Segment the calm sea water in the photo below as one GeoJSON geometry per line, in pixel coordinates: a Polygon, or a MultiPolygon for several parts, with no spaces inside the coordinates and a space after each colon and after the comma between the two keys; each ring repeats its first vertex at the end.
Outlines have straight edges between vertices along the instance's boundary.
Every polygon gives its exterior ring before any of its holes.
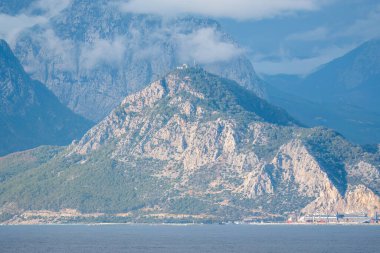
{"type": "Polygon", "coordinates": [[[179,252],[184,253],[191,252],[198,253],[202,252],[221,253],[225,252],[290,253],[316,253],[324,252],[329,253],[380,252],[380,226],[303,226],[281,225],[205,225],[183,226],[148,225],[103,225],[99,226],[73,225],[46,225],[42,226],[0,226],[0,252],[92,252],[136,252],[140,253],[157,252],[179,252]]]}

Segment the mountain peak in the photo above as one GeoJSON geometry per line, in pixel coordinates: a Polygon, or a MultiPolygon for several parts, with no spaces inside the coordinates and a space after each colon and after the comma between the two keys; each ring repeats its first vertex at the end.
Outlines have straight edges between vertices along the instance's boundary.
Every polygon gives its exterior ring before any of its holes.
{"type": "Polygon", "coordinates": [[[271,105],[251,91],[242,87],[234,81],[217,76],[208,72],[200,67],[186,67],[184,68],[178,68],[167,75],[161,80],[173,94],[174,90],[177,95],[184,91],[188,93],[188,99],[202,100],[205,107],[215,112],[219,112],[224,114],[237,115],[245,115],[248,119],[283,125],[295,125],[298,123],[293,119],[283,110],[271,105]]]}
{"type": "Polygon", "coordinates": [[[0,67],[12,68],[19,69],[19,70],[23,68],[22,67],[20,63],[13,53],[10,47],[6,41],[2,39],[0,39],[0,67]]]}
{"type": "Polygon", "coordinates": [[[0,156],[11,152],[23,150],[45,144],[60,145],[69,143],[75,138],[79,137],[92,123],[72,112],[60,103],[53,93],[46,88],[43,84],[30,78],[25,72],[18,59],[17,59],[8,45],[4,40],[0,40],[0,139],[2,140],[0,144],[0,156]]]}
{"type": "Polygon", "coordinates": [[[191,62],[195,60],[210,72],[227,77],[252,90],[263,97],[265,93],[261,86],[261,82],[247,56],[243,54],[236,42],[224,31],[217,21],[201,16],[186,16],[168,20],[156,15],[125,13],[119,10],[115,4],[109,4],[108,0],[84,1],[72,1],[68,7],[50,20],[48,24],[42,24],[26,29],[17,39],[15,43],[15,51],[21,62],[28,69],[32,69],[33,78],[42,82],[59,97],[60,101],[76,112],[95,121],[100,121],[127,95],[141,90],[154,80],[163,75],[183,62],[191,62]],[[203,43],[199,44],[195,39],[205,31],[208,37],[217,43],[228,44],[232,51],[221,58],[216,48],[212,48],[212,57],[202,58],[203,43]],[[54,46],[50,45],[50,41],[55,41],[54,46]]]}
{"type": "Polygon", "coordinates": [[[289,113],[302,122],[309,126],[316,126],[323,125],[336,130],[354,142],[364,144],[374,144],[380,142],[380,105],[378,97],[380,93],[380,39],[376,38],[366,42],[342,56],[322,65],[319,69],[302,79],[294,77],[277,77],[267,80],[276,86],[270,89],[270,102],[271,102],[286,109],[289,113]]]}
{"type": "Polygon", "coordinates": [[[0,52],[2,53],[6,51],[7,50],[11,51],[10,50],[9,46],[5,40],[1,39],[0,40],[0,50],[1,50],[0,52]]]}
{"type": "Polygon", "coordinates": [[[282,126],[295,126],[299,124],[283,110],[273,106],[257,96],[252,92],[243,88],[233,81],[211,74],[203,69],[190,67],[174,70],[159,80],[152,83],[141,91],[126,97],[118,107],[111,112],[108,116],[85,135],[74,149],[81,154],[97,149],[103,145],[115,141],[121,143],[130,143],[127,145],[134,146],[133,142],[130,138],[133,132],[142,138],[146,133],[139,130],[147,127],[153,132],[158,132],[169,122],[177,122],[181,125],[216,124],[232,124],[244,128],[254,124],[258,124],[282,126]]]}
{"type": "MultiPolygon", "coordinates": [[[[240,220],[251,216],[273,217],[273,214],[286,216],[289,212],[313,213],[358,212],[373,212],[375,206],[380,206],[377,163],[377,154],[368,154],[349,144],[339,135],[323,129],[310,129],[298,127],[287,114],[229,80],[218,77],[199,68],[176,69],[139,92],[130,95],[102,121],[86,133],[80,141],[74,143],[35,170],[32,179],[28,173],[22,173],[1,183],[0,190],[0,203],[17,203],[19,210],[38,210],[72,208],[86,213],[103,212],[112,217],[128,212],[128,219],[164,217],[168,214],[187,214],[221,220],[240,220]]],[[[11,157],[4,162],[13,162],[11,157]]]]}

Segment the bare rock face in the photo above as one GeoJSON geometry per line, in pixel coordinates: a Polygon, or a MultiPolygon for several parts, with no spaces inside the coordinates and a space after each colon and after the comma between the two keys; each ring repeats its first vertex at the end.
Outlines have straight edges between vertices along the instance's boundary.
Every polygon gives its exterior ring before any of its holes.
{"type": "Polygon", "coordinates": [[[349,186],[348,190],[345,196],[342,196],[337,193],[337,191],[330,191],[326,192],[317,199],[305,207],[302,211],[306,213],[316,213],[321,214],[338,213],[365,213],[371,216],[375,214],[374,213],[378,208],[380,204],[380,200],[379,196],[365,186],[363,185],[359,185],[355,186],[349,186]]]}
{"type": "Polygon", "coordinates": [[[162,166],[154,171],[154,177],[165,180],[172,185],[171,191],[179,192],[181,196],[190,196],[203,199],[223,197],[223,206],[232,206],[235,198],[244,199],[246,205],[264,212],[298,211],[304,213],[330,213],[341,212],[346,213],[361,212],[372,213],[380,206],[378,192],[379,169],[367,162],[360,161],[354,165],[346,161],[348,187],[338,185],[341,181],[333,180],[334,172],[324,167],[324,162],[314,154],[307,140],[312,134],[310,130],[298,127],[292,119],[268,105],[258,97],[251,95],[251,103],[261,102],[261,108],[265,108],[265,114],[248,104],[239,104],[239,91],[232,88],[230,94],[226,85],[217,86],[225,81],[198,69],[190,69],[173,72],[161,80],[155,82],[140,92],[129,96],[107,117],[83,137],[79,142],[69,147],[70,153],[86,156],[112,143],[110,157],[122,163],[128,163],[137,159],[155,160],[161,162],[162,166]],[[221,104],[215,104],[214,95],[203,88],[209,84],[213,93],[218,89],[226,89],[222,95],[229,98],[221,104]],[[266,122],[265,118],[268,113],[273,123],[266,122]],[[342,196],[341,188],[347,189],[342,196]],[[224,112],[219,106],[225,106],[224,112]],[[356,183],[350,183],[355,179],[356,183]]]}
{"type": "Polygon", "coordinates": [[[358,163],[352,166],[348,167],[348,174],[353,180],[352,179],[353,182],[358,181],[363,181],[372,188],[377,190],[380,184],[380,173],[377,167],[365,161],[359,161],[358,163]]]}
{"type": "Polygon", "coordinates": [[[356,213],[361,212],[372,214],[379,208],[379,155],[375,152],[369,153],[360,147],[350,144],[340,135],[330,130],[321,128],[303,128],[284,111],[271,105],[235,82],[213,75],[199,68],[186,68],[176,70],[137,93],[128,96],[103,120],[87,132],[82,139],[72,144],[49,159],[44,155],[36,154],[48,161],[37,167],[23,165],[21,172],[13,157],[4,158],[0,166],[0,203],[5,203],[0,211],[0,217],[15,217],[11,221],[19,222],[42,210],[51,210],[50,216],[43,211],[45,221],[56,220],[54,215],[68,209],[79,211],[74,214],[85,219],[100,219],[99,215],[132,221],[142,221],[182,219],[188,221],[194,219],[204,222],[212,220],[272,219],[285,219],[289,213],[308,214],[356,213]],[[13,206],[20,212],[16,216],[5,213],[14,211],[13,206]],[[5,169],[2,164],[9,164],[5,169]]]}

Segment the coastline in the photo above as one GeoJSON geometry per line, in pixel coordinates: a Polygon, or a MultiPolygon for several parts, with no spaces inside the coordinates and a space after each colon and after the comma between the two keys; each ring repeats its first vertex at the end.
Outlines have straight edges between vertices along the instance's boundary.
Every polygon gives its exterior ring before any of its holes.
{"type": "Polygon", "coordinates": [[[335,223],[332,222],[328,223],[276,223],[272,222],[259,223],[261,222],[255,223],[136,223],[132,222],[120,223],[113,223],[101,222],[99,223],[28,223],[20,223],[4,224],[0,224],[0,227],[15,226],[112,226],[116,225],[131,226],[187,226],[380,226],[380,223],[347,223],[349,222],[335,223]]]}

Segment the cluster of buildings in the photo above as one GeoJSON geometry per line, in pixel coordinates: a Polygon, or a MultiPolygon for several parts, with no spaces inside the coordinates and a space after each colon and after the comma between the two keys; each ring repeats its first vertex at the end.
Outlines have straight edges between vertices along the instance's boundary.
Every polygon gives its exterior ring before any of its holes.
{"type": "Polygon", "coordinates": [[[288,219],[287,222],[290,223],[380,223],[380,219],[379,215],[376,211],[374,215],[375,216],[370,216],[367,214],[363,213],[353,214],[348,214],[338,213],[331,215],[333,214],[311,214],[303,216],[297,216],[299,215],[293,213],[288,215],[288,219]]]}

